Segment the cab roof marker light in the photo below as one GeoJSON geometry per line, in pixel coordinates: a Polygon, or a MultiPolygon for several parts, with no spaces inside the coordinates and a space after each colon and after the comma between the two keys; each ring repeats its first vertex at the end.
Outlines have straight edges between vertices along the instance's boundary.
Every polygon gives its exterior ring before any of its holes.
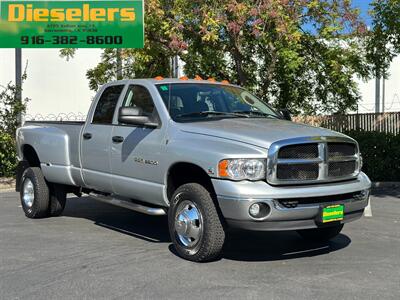
{"type": "Polygon", "coordinates": [[[190,79],[186,76],[183,76],[178,79],[185,81],[189,80],[190,79]]]}
{"type": "Polygon", "coordinates": [[[228,80],[222,80],[221,83],[224,84],[230,84],[228,80]]]}
{"type": "Polygon", "coordinates": [[[160,76],[158,76],[153,79],[157,80],[161,81],[159,80],[164,80],[164,77],[160,76]]]}
{"type": "Polygon", "coordinates": [[[196,75],[194,79],[195,80],[199,80],[199,81],[204,79],[198,75],[196,75]]]}
{"type": "Polygon", "coordinates": [[[207,81],[211,82],[215,82],[217,81],[213,78],[211,77],[207,79],[207,81]]]}

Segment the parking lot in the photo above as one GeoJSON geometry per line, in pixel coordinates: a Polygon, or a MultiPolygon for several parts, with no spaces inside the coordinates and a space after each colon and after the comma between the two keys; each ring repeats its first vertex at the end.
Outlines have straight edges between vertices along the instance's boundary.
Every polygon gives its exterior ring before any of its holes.
{"type": "Polygon", "coordinates": [[[213,299],[220,298],[243,299],[400,299],[400,190],[376,190],[372,199],[373,218],[368,218],[346,225],[342,234],[329,243],[315,244],[305,242],[293,232],[277,233],[258,233],[238,232],[230,234],[221,260],[205,264],[196,264],[182,260],[174,254],[168,234],[166,218],[144,216],[131,211],[96,202],[89,198],[70,198],[63,216],[57,218],[34,220],[26,219],[20,207],[18,194],[13,192],[0,193],[0,299],[73,299],[80,298],[101,299],[130,298],[213,299]]]}

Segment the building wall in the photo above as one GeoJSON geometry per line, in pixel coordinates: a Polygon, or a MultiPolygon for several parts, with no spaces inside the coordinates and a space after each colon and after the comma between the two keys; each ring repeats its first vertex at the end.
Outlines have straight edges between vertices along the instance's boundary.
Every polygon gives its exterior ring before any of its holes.
{"type": "MultiPolygon", "coordinates": [[[[27,78],[23,85],[23,97],[27,97],[31,99],[28,105],[27,113],[29,118],[33,116],[40,115],[44,116],[55,115],[62,113],[74,115],[86,114],[95,93],[89,89],[85,71],[96,66],[100,59],[101,49],[79,49],[74,58],[69,61],[59,57],[59,49],[22,49],[22,64],[24,68],[27,62],[27,78]]],[[[11,81],[15,81],[15,70],[14,49],[0,49],[0,84],[4,85],[11,81]]]]}
{"type": "MultiPolygon", "coordinates": [[[[385,105],[384,111],[389,112],[400,111],[400,57],[396,57],[392,63],[389,70],[390,77],[385,81],[385,105]]],[[[370,113],[375,112],[375,79],[365,82],[360,81],[359,84],[360,91],[362,96],[362,100],[359,104],[358,108],[360,113],[370,113]]],[[[381,102],[380,111],[382,111],[383,85],[383,80],[381,80],[381,102]]]]}

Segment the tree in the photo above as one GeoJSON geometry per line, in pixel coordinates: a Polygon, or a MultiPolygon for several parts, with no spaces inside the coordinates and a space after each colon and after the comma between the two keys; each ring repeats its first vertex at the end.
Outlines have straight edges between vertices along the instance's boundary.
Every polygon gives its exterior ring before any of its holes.
{"type": "MultiPolygon", "coordinates": [[[[197,0],[190,1],[181,0],[145,0],[146,35],[145,48],[138,50],[123,50],[123,69],[125,78],[139,77],[170,76],[169,60],[176,54],[185,62],[185,73],[191,77],[198,74],[204,77],[213,77],[220,80],[225,79],[248,88],[264,100],[278,107],[287,107],[295,112],[314,113],[320,112],[331,113],[342,113],[349,109],[354,109],[360,97],[354,77],[367,78],[371,75],[371,68],[366,53],[366,38],[368,33],[357,9],[352,8],[350,0],[197,0]]],[[[92,89],[97,89],[100,84],[116,78],[115,50],[105,50],[99,65],[87,73],[92,89]]]]}
{"type": "Polygon", "coordinates": [[[374,0],[371,5],[372,9],[371,11],[372,19],[372,29],[368,41],[368,59],[373,64],[375,73],[380,77],[389,75],[387,73],[388,68],[394,57],[400,54],[400,1],[396,0],[374,0]]]}
{"type": "MultiPolygon", "coordinates": [[[[18,117],[26,112],[26,105],[29,99],[25,98],[22,102],[18,100],[17,95],[20,90],[21,89],[10,83],[5,86],[0,85],[0,162],[0,177],[7,176],[13,176],[17,162],[15,150],[16,149],[15,138],[16,130],[18,126],[18,117]]],[[[26,79],[25,73],[22,79],[26,79]]]]}
{"type": "Polygon", "coordinates": [[[174,1],[174,16],[183,30],[182,39],[189,43],[188,52],[181,56],[186,63],[186,72],[191,76],[204,73],[221,79],[227,77],[230,81],[249,88],[261,98],[279,107],[287,107],[298,112],[314,113],[319,112],[343,112],[349,108],[354,108],[359,98],[357,86],[354,80],[354,74],[364,78],[369,75],[367,62],[361,54],[365,52],[362,38],[366,32],[365,24],[359,19],[358,11],[351,7],[351,1],[305,0],[261,0],[257,1],[243,0],[189,1],[174,1]]]}
{"type": "MultiPolygon", "coordinates": [[[[21,101],[16,97],[17,93],[21,89],[10,83],[5,86],[0,85],[0,125],[1,133],[7,134],[13,138],[15,138],[16,129],[19,127],[18,121],[19,123],[18,117],[26,112],[26,106],[29,100],[30,99],[26,98],[21,101]]],[[[26,75],[23,75],[23,80],[26,80],[26,75]]]]}

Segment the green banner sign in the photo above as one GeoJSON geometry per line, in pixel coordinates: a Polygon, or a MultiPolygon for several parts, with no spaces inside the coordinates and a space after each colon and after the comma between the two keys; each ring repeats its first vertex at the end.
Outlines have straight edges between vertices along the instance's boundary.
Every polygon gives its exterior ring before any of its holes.
{"type": "Polygon", "coordinates": [[[101,0],[73,1],[56,0],[50,1],[34,0],[28,1],[22,0],[0,0],[0,48],[143,48],[144,42],[144,17],[143,0],[121,0],[105,1],[101,0]]]}

